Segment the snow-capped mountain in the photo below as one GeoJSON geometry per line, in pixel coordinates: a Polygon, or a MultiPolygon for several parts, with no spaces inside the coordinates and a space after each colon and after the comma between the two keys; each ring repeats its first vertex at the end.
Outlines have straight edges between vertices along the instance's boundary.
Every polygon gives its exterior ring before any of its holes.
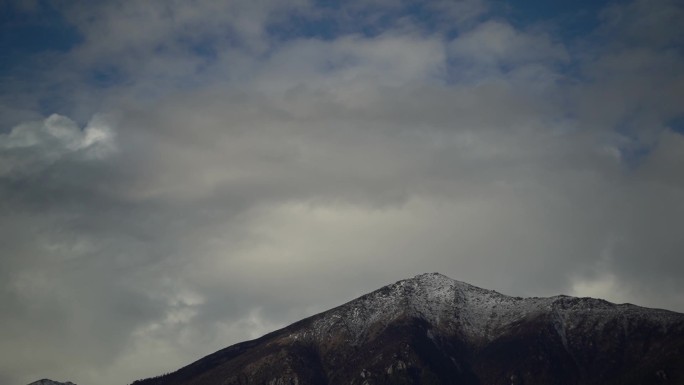
{"type": "Polygon", "coordinates": [[[66,382],[60,382],[54,381],[47,379],[43,379],[36,381],[29,384],[27,385],[77,385],[73,383],[68,381],[66,382]]]}
{"type": "Polygon", "coordinates": [[[223,349],[171,374],[146,380],[136,381],[135,385],[296,384],[506,384],[684,384],[684,314],[629,305],[617,305],[598,299],[561,296],[545,298],[527,298],[511,297],[476,287],[435,273],[421,275],[389,285],[336,308],[303,320],[260,338],[223,349]]]}

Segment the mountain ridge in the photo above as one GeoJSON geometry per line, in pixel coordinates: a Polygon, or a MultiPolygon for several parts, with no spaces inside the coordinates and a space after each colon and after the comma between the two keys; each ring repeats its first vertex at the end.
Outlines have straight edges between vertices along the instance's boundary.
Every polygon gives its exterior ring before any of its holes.
{"type": "Polygon", "coordinates": [[[69,381],[65,382],[59,382],[48,379],[42,379],[37,381],[36,381],[29,384],[27,385],[77,385],[69,381]]]}
{"type": "Polygon", "coordinates": [[[458,310],[462,322],[458,325],[472,338],[487,337],[487,333],[493,331],[532,313],[545,309],[559,311],[571,309],[576,310],[603,311],[657,314],[664,318],[678,313],[667,310],[645,308],[630,304],[614,304],[604,300],[585,297],[573,297],[562,295],[550,297],[513,297],[458,281],[437,273],[419,274],[412,278],[398,281],[318,315],[325,315],[332,313],[337,318],[344,319],[345,313],[352,313],[351,322],[346,322],[347,327],[353,326],[362,329],[368,326],[367,323],[404,315],[416,316],[434,324],[453,321],[452,314],[458,310]],[[409,303],[402,304],[402,300],[409,303]]]}
{"type": "Polygon", "coordinates": [[[359,383],[437,383],[496,384],[527,383],[538,383],[542,380],[562,384],[608,384],[612,377],[623,378],[622,372],[627,372],[656,381],[684,377],[684,357],[684,315],[666,310],[644,308],[629,304],[618,305],[599,299],[562,296],[525,298],[508,296],[452,279],[437,273],[429,273],[396,282],[329,310],[306,318],[254,340],[243,342],[218,351],[171,374],[151,379],[135,381],[136,385],[187,385],[277,383],[316,384],[359,383]],[[558,381],[557,376],[568,378],[568,382],[558,381]],[[651,363],[638,366],[642,359],[651,363]]]}

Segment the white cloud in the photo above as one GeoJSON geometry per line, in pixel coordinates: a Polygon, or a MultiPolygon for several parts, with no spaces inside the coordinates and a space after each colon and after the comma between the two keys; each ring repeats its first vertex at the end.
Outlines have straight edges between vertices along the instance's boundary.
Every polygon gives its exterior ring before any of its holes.
{"type": "Polygon", "coordinates": [[[629,292],[626,288],[621,286],[614,275],[608,274],[607,275],[595,278],[596,279],[582,279],[573,283],[569,295],[581,297],[588,297],[605,299],[617,303],[624,303],[629,301],[627,300],[634,298],[634,294],[629,292]]]}
{"type": "Polygon", "coordinates": [[[68,118],[57,114],[53,114],[41,122],[33,122],[21,124],[15,127],[7,134],[0,135],[0,146],[5,150],[39,147],[54,145],[56,152],[71,152],[95,146],[112,146],[113,133],[101,117],[95,117],[82,131],[75,122],[68,118]]]}
{"type": "Polygon", "coordinates": [[[458,60],[472,61],[479,65],[502,65],[513,66],[532,62],[539,63],[550,63],[569,60],[569,56],[564,47],[559,42],[554,42],[549,34],[542,31],[525,32],[517,30],[511,25],[502,21],[486,21],[453,40],[449,46],[449,53],[458,60]]]}
{"type": "Polygon", "coordinates": [[[82,131],[75,122],[64,116],[54,114],[41,121],[28,122],[15,126],[8,134],[0,134],[0,158],[4,161],[0,169],[0,176],[15,173],[35,172],[71,154],[77,154],[84,159],[102,158],[115,150],[114,133],[102,116],[95,116],[82,131]]]}

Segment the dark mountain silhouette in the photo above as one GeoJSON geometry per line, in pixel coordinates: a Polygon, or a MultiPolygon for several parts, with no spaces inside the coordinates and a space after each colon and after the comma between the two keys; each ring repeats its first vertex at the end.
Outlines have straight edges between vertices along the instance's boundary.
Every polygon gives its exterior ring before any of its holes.
{"type": "Polygon", "coordinates": [[[27,385],[77,385],[73,383],[68,381],[63,383],[64,382],[59,382],[47,379],[43,379],[36,381],[29,384],[27,385]]]}
{"type": "Polygon", "coordinates": [[[527,298],[511,297],[472,286],[435,273],[421,275],[389,285],[341,306],[298,322],[255,340],[240,343],[214,353],[170,374],[154,378],[136,381],[134,385],[218,385],[241,384],[296,385],[317,384],[476,384],[480,385],[591,384],[611,385],[652,384],[684,384],[684,314],[626,304],[618,305],[597,299],[560,296],[545,298],[527,298]]]}

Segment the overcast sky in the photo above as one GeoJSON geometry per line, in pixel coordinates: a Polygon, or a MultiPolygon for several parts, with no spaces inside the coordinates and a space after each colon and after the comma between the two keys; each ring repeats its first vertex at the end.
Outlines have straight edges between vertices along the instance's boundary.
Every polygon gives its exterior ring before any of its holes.
{"type": "Polygon", "coordinates": [[[44,377],[86,385],[124,384],[173,370],[225,346],[260,335],[400,279],[435,271],[481,287],[519,296],[578,295],[684,311],[684,2],[676,0],[639,1],[375,0],[327,1],[319,0],[0,1],[0,384],[23,385],[44,377]]]}

